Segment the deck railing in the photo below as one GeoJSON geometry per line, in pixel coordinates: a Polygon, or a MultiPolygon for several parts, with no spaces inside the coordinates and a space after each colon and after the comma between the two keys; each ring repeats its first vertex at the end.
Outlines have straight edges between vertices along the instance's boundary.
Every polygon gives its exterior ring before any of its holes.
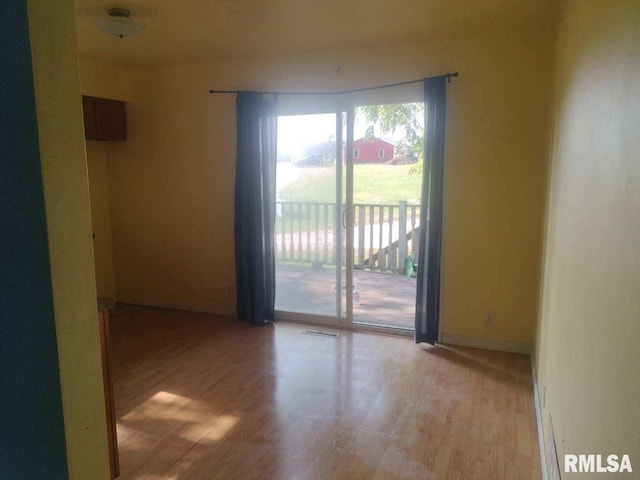
{"type": "MultiPolygon", "coordinates": [[[[385,272],[404,272],[405,257],[410,254],[416,261],[419,249],[420,206],[401,201],[398,205],[378,204],[354,204],[354,268],[385,272]]],[[[301,263],[310,263],[316,265],[336,265],[337,258],[336,245],[345,244],[344,229],[336,228],[343,220],[345,206],[331,203],[305,202],[276,202],[276,220],[275,237],[276,257],[278,261],[301,263]]]]}

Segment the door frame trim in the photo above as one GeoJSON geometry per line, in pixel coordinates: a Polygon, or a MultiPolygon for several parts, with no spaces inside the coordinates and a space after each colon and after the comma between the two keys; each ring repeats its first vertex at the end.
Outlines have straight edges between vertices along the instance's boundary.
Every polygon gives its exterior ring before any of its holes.
{"type": "Polygon", "coordinates": [[[275,311],[275,322],[280,322],[293,323],[301,325],[308,325],[355,332],[360,332],[373,333],[411,338],[414,338],[414,330],[408,328],[378,325],[368,323],[358,322],[349,323],[342,319],[327,316],[281,311],[275,311]]]}

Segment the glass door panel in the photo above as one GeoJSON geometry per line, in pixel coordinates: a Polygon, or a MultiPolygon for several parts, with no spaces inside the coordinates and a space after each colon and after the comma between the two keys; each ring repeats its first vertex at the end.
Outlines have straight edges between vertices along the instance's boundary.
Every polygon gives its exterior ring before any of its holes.
{"type": "Polygon", "coordinates": [[[422,182],[421,160],[423,149],[424,116],[423,103],[360,106],[356,108],[352,149],[353,167],[353,194],[350,253],[353,260],[353,323],[413,329],[415,313],[416,279],[412,269],[417,260],[420,202],[422,182]]]}
{"type": "Polygon", "coordinates": [[[284,115],[278,118],[278,150],[275,240],[276,260],[276,310],[334,318],[342,315],[341,303],[343,254],[341,248],[343,235],[342,220],[342,150],[336,146],[341,143],[336,114],[284,115]]]}

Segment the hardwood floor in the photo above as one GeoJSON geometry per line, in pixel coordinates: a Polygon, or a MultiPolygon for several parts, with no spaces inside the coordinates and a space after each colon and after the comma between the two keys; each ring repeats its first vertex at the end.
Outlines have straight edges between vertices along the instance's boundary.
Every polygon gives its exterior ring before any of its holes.
{"type": "Polygon", "coordinates": [[[529,360],[527,356],[455,347],[415,345],[411,339],[340,331],[338,339],[303,334],[306,327],[283,323],[260,328],[213,316],[124,305],[111,312],[111,326],[116,407],[122,479],[451,479],[540,479],[539,457],[529,360]]]}

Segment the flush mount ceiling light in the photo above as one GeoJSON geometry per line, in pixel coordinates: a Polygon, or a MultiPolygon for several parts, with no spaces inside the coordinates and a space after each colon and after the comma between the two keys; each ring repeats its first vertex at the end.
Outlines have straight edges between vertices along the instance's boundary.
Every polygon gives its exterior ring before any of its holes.
{"type": "Polygon", "coordinates": [[[144,23],[130,18],[130,13],[128,10],[120,8],[112,8],[108,10],[108,16],[99,18],[95,22],[96,26],[106,33],[122,38],[139,33],[144,27],[144,23]]]}

